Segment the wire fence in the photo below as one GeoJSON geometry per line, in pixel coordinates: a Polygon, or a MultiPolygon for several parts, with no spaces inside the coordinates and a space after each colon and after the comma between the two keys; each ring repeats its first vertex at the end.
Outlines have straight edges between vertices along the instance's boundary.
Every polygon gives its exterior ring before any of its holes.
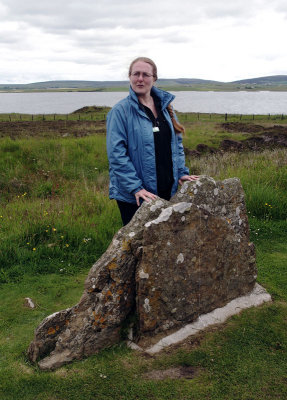
{"type": "Polygon", "coordinates": [[[18,114],[12,113],[10,114],[0,114],[0,122],[17,122],[40,121],[101,121],[106,120],[107,113],[93,113],[85,114],[87,113],[69,114],[18,114]]]}
{"type": "MultiPolygon", "coordinates": [[[[18,114],[14,113],[6,114],[0,114],[0,122],[17,122],[40,121],[87,121],[106,121],[107,112],[97,112],[95,113],[83,113],[61,114],[18,114]]],[[[185,113],[177,112],[178,117],[181,122],[190,121],[188,122],[197,121],[258,121],[263,119],[272,121],[275,120],[279,120],[287,122],[287,115],[283,114],[269,114],[265,115],[249,114],[230,114],[226,113],[222,114],[210,113],[185,113]]]]}

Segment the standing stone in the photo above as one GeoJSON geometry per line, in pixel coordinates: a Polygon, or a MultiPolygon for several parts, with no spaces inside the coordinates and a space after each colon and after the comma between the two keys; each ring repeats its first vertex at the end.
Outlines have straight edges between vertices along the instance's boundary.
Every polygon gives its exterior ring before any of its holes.
{"type": "Polygon", "coordinates": [[[144,202],[130,223],[118,231],[107,250],[91,269],[86,280],[84,293],[78,304],[73,307],[56,313],[46,318],[38,327],[28,350],[30,361],[38,362],[40,369],[53,369],[73,360],[96,353],[100,349],[112,345],[120,340],[120,330],[127,317],[132,313],[137,313],[139,335],[152,334],[189,323],[199,316],[225,304],[236,297],[246,294],[253,289],[256,278],[255,253],[254,247],[249,241],[249,231],[243,192],[239,179],[235,178],[216,182],[211,178],[203,176],[198,181],[185,183],[169,203],[161,198],[149,203],[144,202]]]}

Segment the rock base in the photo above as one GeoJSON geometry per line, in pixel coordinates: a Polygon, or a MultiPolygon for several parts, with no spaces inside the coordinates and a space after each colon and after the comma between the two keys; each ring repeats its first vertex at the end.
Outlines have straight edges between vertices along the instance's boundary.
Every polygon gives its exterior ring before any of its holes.
{"type": "Polygon", "coordinates": [[[241,296],[227,303],[224,307],[218,308],[209,313],[201,315],[192,323],[187,325],[171,334],[167,334],[164,338],[162,338],[152,345],[147,344],[150,340],[148,338],[144,345],[140,345],[130,340],[126,343],[132,349],[150,354],[151,355],[155,354],[168,347],[180,343],[189,337],[198,333],[211,326],[212,326],[224,323],[227,319],[234,315],[241,313],[245,309],[259,306],[267,302],[272,302],[271,296],[263,287],[258,284],[255,284],[254,288],[251,292],[244,296],[241,296]]]}

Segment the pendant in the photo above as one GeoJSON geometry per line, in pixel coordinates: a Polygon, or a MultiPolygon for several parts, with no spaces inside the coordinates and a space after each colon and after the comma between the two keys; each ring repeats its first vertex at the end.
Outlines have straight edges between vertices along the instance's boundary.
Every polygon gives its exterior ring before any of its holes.
{"type": "Polygon", "coordinates": [[[159,132],[159,130],[160,132],[159,127],[155,126],[157,127],[153,127],[153,132],[156,133],[154,132],[159,132]]]}

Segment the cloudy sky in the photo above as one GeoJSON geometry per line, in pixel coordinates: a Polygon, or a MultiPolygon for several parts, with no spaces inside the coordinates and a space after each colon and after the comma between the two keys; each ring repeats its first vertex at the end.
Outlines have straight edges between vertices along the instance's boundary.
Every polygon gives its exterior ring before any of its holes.
{"type": "Polygon", "coordinates": [[[129,62],[139,56],[149,56],[158,64],[159,78],[196,78],[226,81],[270,75],[287,74],[287,4],[286,0],[110,0],[0,0],[0,83],[24,83],[54,80],[126,80],[129,62]]]}

